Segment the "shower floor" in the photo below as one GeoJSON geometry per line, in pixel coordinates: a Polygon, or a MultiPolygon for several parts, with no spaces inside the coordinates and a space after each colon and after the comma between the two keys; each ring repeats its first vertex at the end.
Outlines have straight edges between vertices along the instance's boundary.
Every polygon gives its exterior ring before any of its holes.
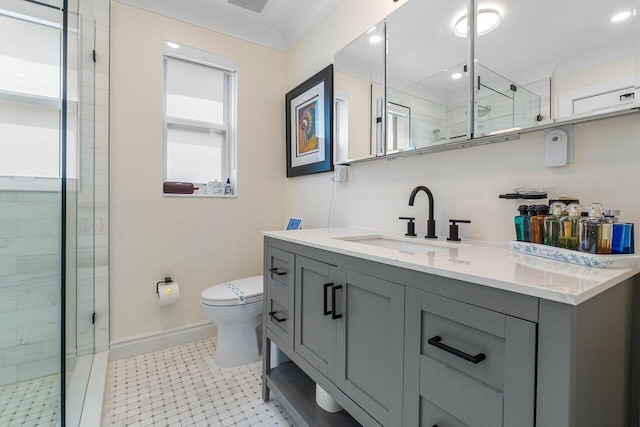
{"type": "Polygon", "coordinates": [[[59,374],[55,374],[26,381],[0,386],[0,426],[56,426],[58,422],[59,388],[59,374]]]}

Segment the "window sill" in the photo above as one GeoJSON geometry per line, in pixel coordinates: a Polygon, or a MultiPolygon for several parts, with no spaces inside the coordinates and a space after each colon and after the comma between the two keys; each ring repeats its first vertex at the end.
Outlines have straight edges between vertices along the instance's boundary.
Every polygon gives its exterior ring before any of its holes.
{"type": "Polygon", "coordinates": [[[239,197],[236,195],[223,195],[201,194],[196,193],[190,194],[185,194],[167,193],[163,193],[164,198],[165,197],[176,197],[199,198],[212,198],[227,199],[231,198],[231,199],[239,197]]]}

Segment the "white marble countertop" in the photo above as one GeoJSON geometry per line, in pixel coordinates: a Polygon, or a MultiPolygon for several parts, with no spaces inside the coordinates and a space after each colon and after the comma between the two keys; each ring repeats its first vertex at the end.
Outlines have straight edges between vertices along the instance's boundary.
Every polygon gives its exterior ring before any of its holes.
{"type": "Polygon", "coordinates": [[[507,243],[498,243],[475,241],[449,242],[444,239],[430,240],[423,237],[407,238],[400,234],[351,227],[347,228],[315,229],[263,232],[264,236],[364,259],[504,290],[572,305],[577,305],[629,278],[640,273],[640,269],[604,269],[588,267],[512,252],[507,243]],[[426,247],[424,252],[413,252],[376,246],[342,239],[355,239],[367,236],[383,236],[391,239],[410,242],[411,247],[417,244],[438,246],[438,250],[426,247]]]}

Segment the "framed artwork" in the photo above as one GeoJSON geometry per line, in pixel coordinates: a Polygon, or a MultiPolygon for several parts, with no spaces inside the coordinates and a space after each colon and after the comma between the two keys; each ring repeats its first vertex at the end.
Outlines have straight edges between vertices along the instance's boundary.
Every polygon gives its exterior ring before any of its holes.
{"type": "Polygon", "coordinates": [[[294,177],[333,170],[333,145],[332,141],[333,127],[333,65],[328,66],[286,94],[286,110],[285,114],[286,130],[287,177],[294,177]]]}

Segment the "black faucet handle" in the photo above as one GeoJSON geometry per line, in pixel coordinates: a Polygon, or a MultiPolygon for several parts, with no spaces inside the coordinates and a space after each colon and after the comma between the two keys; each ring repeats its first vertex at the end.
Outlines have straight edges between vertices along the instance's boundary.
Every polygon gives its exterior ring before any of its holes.
{"type": "Polygon", "coordinates": [[[449,227],[449,237],[446,239],[449,241],[460,241],[459,234],[459,230],[458,223],[471,223],[471,221],[469,220],[464,220],[450,219],[449,222],[451,223],[449,227]]]}
{"type": "Polygon", "coordinates": [[[399,217],[400,220],[406,220],[408,221],[407,226],[407,231],[404,235],[411,237],[415,237],[417,236],[415,232],[415,217],[399,217]]]}

